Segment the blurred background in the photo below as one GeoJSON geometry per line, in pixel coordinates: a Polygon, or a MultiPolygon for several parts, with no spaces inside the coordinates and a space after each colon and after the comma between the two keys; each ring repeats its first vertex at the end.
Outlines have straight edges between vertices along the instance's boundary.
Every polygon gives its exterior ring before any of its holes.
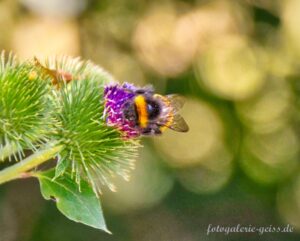
{"type": "Polygon", "coordinates": [[[129,81],[138,85],[152,84],[159,93],[180,93],[188,99],[181,113],[189,124],[191,130],[185,134],[168,131],[160,138],[145,138],[136,167],[129,182],[122,180],[117,181],[117,192],[104,191],[102,202],[107,223],[112,235],[70,221],[57,211],[55,203],[42,200],[37,181],[33,180],[11,182],[0,187],[0,241],[171,241],[230,240],[300,240],[300,167],[299,163],[300,121],[300,0],[238,0],[234,1],[180,0],[63,0],[0,0],[0,49],[12,50],[22,59],[30,59],[34,56],[41,58],[56,54],[66,54],[92,60],[114,75],[119,82],[129,81]],[[230,226],[240,225],[261,227],[293,225],[294,233],[267,233],[261,236],[256,233],[238,233],[227,236],[221,233],[206,235],[208,224],[230,226]]]}

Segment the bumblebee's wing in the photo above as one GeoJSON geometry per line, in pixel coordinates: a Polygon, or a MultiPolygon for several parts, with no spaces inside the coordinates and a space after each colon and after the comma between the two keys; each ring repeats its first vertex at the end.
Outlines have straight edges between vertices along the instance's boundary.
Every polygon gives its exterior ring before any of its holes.
{"type": "Polygon", "coordinates": [[[167,100],[168,100],[170,105],[173,109],[174,113],[177,113],[183,106],[185,102],[185,98],[183,96],[175,94],[169,94],[171,95],[166,95],[167,100]]]}
{"type": "Polygon", "coordinates": [[[132,84],[124,83],[123,86],[125,88],[130,92],[132,92],[136,94],[152,94],[154,93],[154,89],[152,85],[147,85],[143,87],[138,87],[138,88],[133,86],[132,84]]]}
{"type": "Polygon", "coordinates": [[[178,114],[176,114],[173,116],[173,120],[172,121],[169,125],[165,126],[175,131],[180,132],[188,132],[189,128],[187,124],[183,118],[178,114]]]}

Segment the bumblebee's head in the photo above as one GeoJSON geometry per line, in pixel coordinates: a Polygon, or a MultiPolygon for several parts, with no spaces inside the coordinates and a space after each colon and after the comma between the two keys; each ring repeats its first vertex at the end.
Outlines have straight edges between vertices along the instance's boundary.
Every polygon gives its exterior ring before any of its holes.
{"type": "Polygon", "coordinates": [[[148,115],[148,119],[151,120],[153,120],[157,118],[160,114],[161,110],[161,106],[159,102],[153,98],[147,98],[146,101],[146,107],[148,115]]]}

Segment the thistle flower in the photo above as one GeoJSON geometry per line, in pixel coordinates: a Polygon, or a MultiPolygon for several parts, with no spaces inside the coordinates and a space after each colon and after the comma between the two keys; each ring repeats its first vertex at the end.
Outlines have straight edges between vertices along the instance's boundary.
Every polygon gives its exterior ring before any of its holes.
{"type": "Polygon", "coordinates": [[[110,93],[105,87],[115,83],[114,79],[102,69],[88,61],[82,61],[78,58],[61,57],[55,58],[50,58],[43,64],[31,61],[19,63],[12,54],[5,61],[5,56],[2,52],[0,66],[0,158],[4,160],[4,147],[9,146],[16,147],[19,159],[24,158],[23,149],[30,149],[34,151],[46,145],[51,146],[60,146],[59,151],[56,156],[57,160],[55,176],[56,178],[68,172],[79,186],[82,178],[90,183],[95,193],[99,193],[103,184],[114,190],[111,178],[119,174],[127,180],[129,177],[129,171],[134,168],[134,163],[139,145],[138,140],[124,139],[120,129],[108,125],[105,116],[105,101],[104,92],[110,93]]]}
{"type": "Polygon", "coordinates": [[[108,94],[106,86],[114,83],[113,78],[100,68],[94,65],[90,62],[86,62],[65,57],[63,58],[49,59],[46,63],[46,68],[53,69],[72,76],[72,81],[67,82],[63,80],[63,75],[57,75],[61,84],[59,89],[53,88],[51,98],[54,106],[54,131],[51,136],[56,141],[64,148],[58,153],[58,163],[56,167],[56,178],[66,172],[70,172],[80,186],[81,178],[87,179],[91,184],[96,193],[100,193],[102,184],[106,185],[113,190],[115,189],[110,179],[116,175],[120,175],[126,179],[129,177],[129,170],[134,168],[134,163],[139,145],[138,140],[125,140],[122,135],[119,129],[107,125],[104,111],[106,98],[104,93],[108,94]]]}
{"type": "Polygon", "coordinates": [[[134,128],[133,128],[135,124],[124,118],[123,111],[123,107],[125,103],[131,101],[136,95],[132,92],[137,88],[130,83],[125,83],[122,85],[117,84],[106,86],[104,92],[104,96],[106,101],[105,104],[105,114],[107,115],[106,120],[108,125],[115,126],[120,130],[123,136],[128,139],[133,138],[139,136],[139,132],[134,128]]]}
{"type": "Polygon", "coordinates": [[[102,185],[106,185],[113,191],[112,177],[119,175],[127,180],[129,176],[129,171],[134,168],[134,163],[139,145],[139,140],[125,137],[137,137],[129,122],[124,121],[120,107],[134,96],[128,90],[134,90],[134,86],[127,84],[121,86],[115,83],[112,77],[100,68],[88,61],[66,57],[52,58],[42,63],[37,59],[19,63],[12,54],[6,59],[2,52],[0,63],[0,159],[3,160],[14,155],[20,161],[0,171],[0,184],[24,176],[33,176],[39,179],[42,194],[46,199],[57,198],[57,206],[60,211],[72,220],[86,224],[109,232],[106,227],[98,194],[101,192],[102,185]],[[52,158],[56,158],[57,162],[56,166],[46,171],[37,171],[33,169],[52,158]],[[34,153],[25,157],[23,149],[30,149],[34,153]]]}

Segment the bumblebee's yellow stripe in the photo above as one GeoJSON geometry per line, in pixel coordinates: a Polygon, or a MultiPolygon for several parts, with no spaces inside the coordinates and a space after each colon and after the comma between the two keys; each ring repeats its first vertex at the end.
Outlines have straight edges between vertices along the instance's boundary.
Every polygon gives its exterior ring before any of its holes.
{"type": "Polygon", "coordinates": [[[136,108],[137,108],[139,123],[142,128],[145,128],[147,126],[148,118],[147,109],[147,105],[145,99],[142,95],[137,95],[139,96],[136,96],[134,101],[135,101],[136,108]]]}

